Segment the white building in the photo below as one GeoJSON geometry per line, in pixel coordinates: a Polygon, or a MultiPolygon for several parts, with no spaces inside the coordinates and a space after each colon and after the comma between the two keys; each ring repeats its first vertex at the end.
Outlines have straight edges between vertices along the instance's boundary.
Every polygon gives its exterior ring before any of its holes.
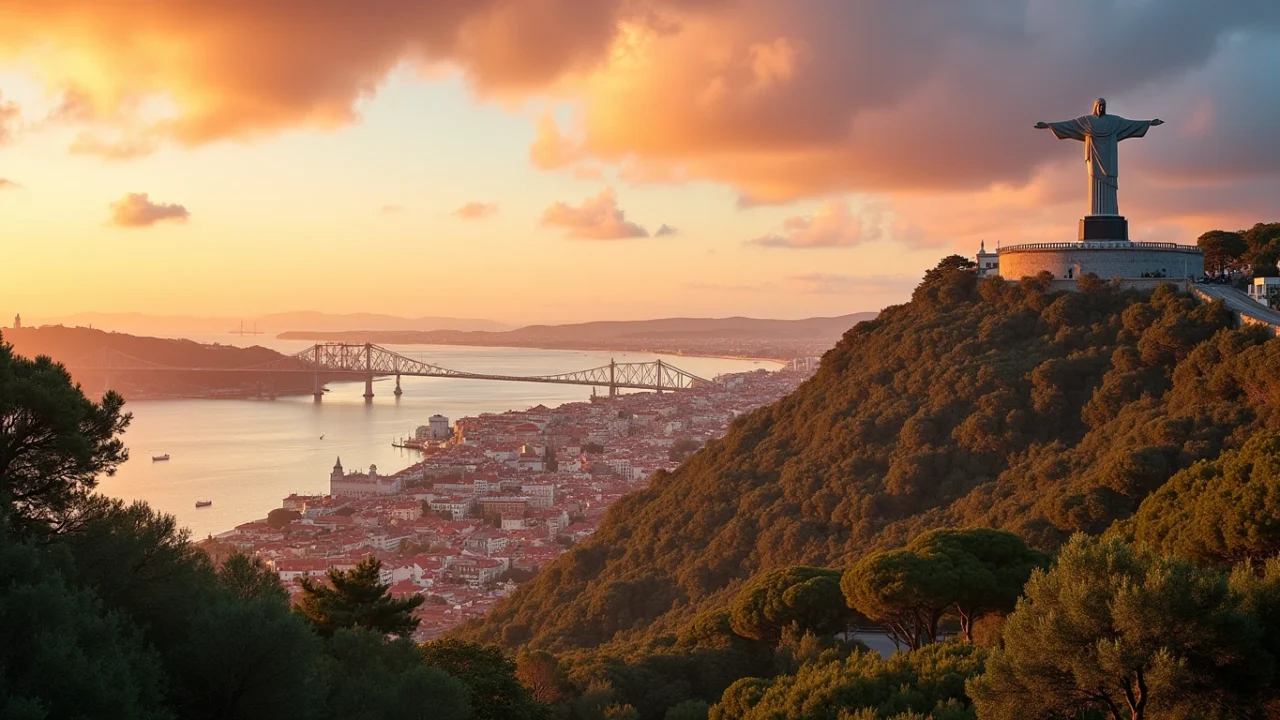
{"type": "Polygon", "coordinates": [[[982,277],[999,275],[999,257],[998,252],[989,252],[985,250],[985,241],[981,241],[980,245],[980,249],[977,254],[977,273],[978,277],[982,277]]]}
{"type": "Polygon", "coordinates": [[[377,495],[392,495],[400,492],[402,485],[401,479],[379,476],[376,471],[376,465],[371,465],[367,473],[352,472],[344,473],[339,457],[331,473],[330,490],[330,495],[334,497],[365,497],[377,495]]]}
{"type": "Polygon", "coordinates": [[[547,509],[553,507],[555,503],[555,494],[556,486],[553,484],[522,484],[520,490],[521,494],[530,498],[529,507],[541,509],[547,509]]]}
{"type": "Polygon", "coordinates": [[[1280,277],[1255,277],[1247,289],[1247,294],[1257,302],[1271,308],[1280,308],[1280,277]]]}

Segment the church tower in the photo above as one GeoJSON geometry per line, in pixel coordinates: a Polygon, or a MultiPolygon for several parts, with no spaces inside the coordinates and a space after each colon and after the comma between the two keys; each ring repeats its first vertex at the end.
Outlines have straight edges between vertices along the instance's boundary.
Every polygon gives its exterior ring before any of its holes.
{"type": "Polygon", "coordinates": [[[21,315],[16,313],[14,321],[13,329],[21,329],[22,327],[21,315]]]}
{"type": "Polygon", "coordinates": [[[336,461],[335,465],[331,474],[331,481],[335,480],[340,481],[345,477],[345,474],[339,456],[336,461]]]}

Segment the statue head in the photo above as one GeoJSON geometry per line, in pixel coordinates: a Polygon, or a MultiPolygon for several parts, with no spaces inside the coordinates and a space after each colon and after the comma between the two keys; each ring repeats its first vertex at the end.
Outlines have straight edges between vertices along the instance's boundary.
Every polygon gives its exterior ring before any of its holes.
{"type": "Polygon", "coordinates": [[[1106,115],[1106,102],[1105,98],[1097,98],[1094,103],[1092,114],[1095,116],[1102,116],[1106,115]]]}

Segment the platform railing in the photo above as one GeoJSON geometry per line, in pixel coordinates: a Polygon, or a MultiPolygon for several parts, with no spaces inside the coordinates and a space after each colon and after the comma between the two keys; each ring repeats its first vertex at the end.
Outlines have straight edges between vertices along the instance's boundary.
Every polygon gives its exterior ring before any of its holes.
{"type": "Polygon", "coordinates": [[[1005,246],[998,249],[1000,253],[1008,252],[1054,250],[1089,249],[1122,250],[1161,250],[1201,254],[1203,250],[1193,245],[1184,245],[1176,243],[1137,241],[1079,241],[1075,242],[1030,243],[1005,246]]]}

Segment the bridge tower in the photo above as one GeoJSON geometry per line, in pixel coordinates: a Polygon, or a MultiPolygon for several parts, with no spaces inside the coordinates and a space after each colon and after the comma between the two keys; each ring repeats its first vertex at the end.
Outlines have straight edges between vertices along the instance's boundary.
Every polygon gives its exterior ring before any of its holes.
{"type": "Polygon", "coordinates": [[[609,396],[611,399],[616,397],[617,393],[617,389],[615,376],[616,370],[616,362],[611,357],[609,369],[609,396]]]}
{"type": "Polygon", "coordinates": [[[374,397],[373,388],[373,381],[372,344],[366,343],[364,348],[365,352],[365,363],[366,367],[365,384],[365,392],[363,396],[366,402],[372,402],[374,397]]]}
{"type": "Polygon", "coordinates": [[[660,358],[656,362],[656,388],[657,394],[661,395],[663,391],[662,385],[663,379],[662,375],[663,371],[663,363],[660,358]]]}
{"type": "Polygon", "coordinates": [[[401,376],[398,372],[395,379],[396,383],[394,393],[395,397],[400,398],[403,393],[401,387],[401,376]]]}

